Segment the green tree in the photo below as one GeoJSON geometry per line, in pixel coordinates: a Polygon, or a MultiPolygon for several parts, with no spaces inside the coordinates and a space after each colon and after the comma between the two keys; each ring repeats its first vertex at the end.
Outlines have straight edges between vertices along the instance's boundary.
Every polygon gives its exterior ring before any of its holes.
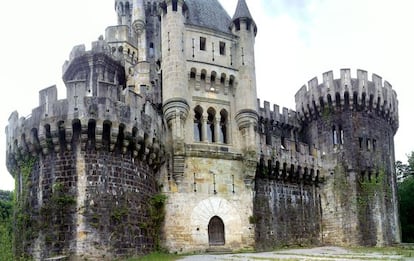
{"type": "Polygon", "coordinates": [[[396,163],[397,174],[399,182],[398,185],[398,192],[400,208],[400,217],[402,233],[402,241],[414,243],[414,219],[411,218],[414,212],[414,177],[413,173],[414,167],[414,152],[408,155],[408,164],[404,164],[398,160],[396,163]]]}
{"type": "Polygon", "coordinates": [[[0,191],[0,260],[13,260],[12,243],[12,223],[13,209],[12,192],[6,191],[0,191]]]}

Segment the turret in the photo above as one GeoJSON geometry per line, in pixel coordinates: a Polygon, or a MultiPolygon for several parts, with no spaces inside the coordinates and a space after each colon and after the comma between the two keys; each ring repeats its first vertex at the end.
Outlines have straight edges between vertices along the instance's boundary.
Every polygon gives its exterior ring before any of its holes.
{"type": "Polygon", "coordinates": [[[130,25],[131,23],[131,10],[132,4],[130,0],[115,0],[115,10],[117,13],[118,21],[118,25],[130,25]]]}
{"type": "Polygon", "coordinates": [[[349,69],[341,69],[340,79],[334,79],[332,71],[323,74],[323,82],[319,83],[317,77],[310,80],[308,85],[301,88],[296,95],[296,107],[300,118],[304,123],[303,134],[305,139],[310,145],[315,146],[322,152],[322,157],[327,173],[327,179],[321,199],[322,207],[325,211],[324,222],[324,243],[335,244],[341,243],[359,245],[386,245],[400,242],[399,233],[396,187],[395,171],[394,142],[393,138],[398,128],[398,105],[397,96],[390,84],[374,73],[371,81],[368,77],[368,72],[358,69],[356,78],[352,78],[349,69]]]}
{"type": "Polygon", "coordinates": [[[146,21],[144,1],[142,0],[134,0],[133,12],[132,17],[132,27],[134,32],[137,36],[138,41],[137,45],[138,49],[138,61],[146,61],[146,56],[147,51],[146,44],[146,31],[145,29],[146,21]]]}
{"type": "Polygon", "coordinates": [[[166,0],[161,4],[162,10],[161,20],[162,20],[161,30],[162,54],[163,54],[162,61],[163,103],[163,110],[165,118],[171,131],[172,144],[173,148],[174,166],[173,174],[177,181],[179,181],[184,171],[184,165],[179,163],[184,161],[184,123],[187,117],[189,110],[187,85],[185,83],[187,79],[186,68],[186,62],[184,50],[184,34],[185,30],[184,26],[186,6],[183,0],[166,0]]]}
{"type": "Polygon", "coordinates": [[[238,86],[236,92],[236,119],[239,129],[242,131],[245,138],[245,150],[255,150],[256,143],[255,132],[254,130],[257,125],[257,106],[256,99],[257,95],[256,86],[255,61],[254,54],[254,45],[257,28],[255,23],[251,15],[245,0],[239,0],[237,6],[235,13],[232,20],[231,28],[233,33],[238,36],[239,40],[236,46],[235,55],[235,65],[239,72],[238,86]]]}

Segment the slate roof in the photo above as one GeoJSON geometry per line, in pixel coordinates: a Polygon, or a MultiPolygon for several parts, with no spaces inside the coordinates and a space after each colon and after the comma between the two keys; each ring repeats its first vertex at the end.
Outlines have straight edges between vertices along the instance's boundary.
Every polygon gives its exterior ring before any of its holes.
{"type": "Polygon", "coordinates": [[[253,19],[251,15],[245,0],[238,0],[238,2],[235,13],[232,20],[234,21],[234,20],[242,18],[247,18],[252,20],[253,22],[253,19]]]}
{"type": "Polygon", "coordinates": [[[231,33],[229,28],[231,24],[232,20],[225,10],[217,0],[185,0],[189,12],[189,16],[186,23],[217,30],[227,33],[231,33]]]}

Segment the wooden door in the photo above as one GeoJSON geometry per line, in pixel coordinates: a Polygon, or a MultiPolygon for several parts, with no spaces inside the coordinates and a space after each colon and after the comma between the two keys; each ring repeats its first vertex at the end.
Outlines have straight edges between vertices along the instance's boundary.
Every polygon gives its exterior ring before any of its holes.
{"type": "Polygon", "coordinates": [[[213,246],[217,246],[224,245],[225,243],[224,224],[221,218],[214,216],[210,221],[208,226],[209,244],[213,246]]]}

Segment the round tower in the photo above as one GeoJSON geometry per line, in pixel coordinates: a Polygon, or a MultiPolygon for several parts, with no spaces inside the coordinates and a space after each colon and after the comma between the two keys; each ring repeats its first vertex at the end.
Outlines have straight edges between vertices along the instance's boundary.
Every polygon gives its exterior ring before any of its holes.
{"type": "Polygon", "coordinates": [[[342,69],[340,79],[334,79],[331,71],[323,74],[323,83],[319,84],[317,78],[313,79],[296,94],[296,109],[304,123],[303,134],[307,142],[312,146],[320,149],[325,167],[326,182],[323,188],[322,207],[323,236],[326,243],[352,245],[388,245],[400,242],[400,237],[396,193],[396,183],[394,163],[394,143],[393,138],[398,128],[398,103],[396,94],[388,82],[382,83],[382,78],[374,74],[372,80],[368,80],[367,71],[357,70],[357,78],[351,78],[350,69],[342,69]]]}
{"type": "Polygon", "coordinates": [[[32,111],[31,117],[19,118],[17,112],[13,113],[6,128],[7,136],[7,167],[16,180],[16,225],[15,246],[17,256],[29,256],[36,260],[41,260],[62,255],[70,259],[112,260],[122,256],[141,255],[154,249],[157,229],[150,220],[151,200],[157,192],[155,173],[161,165],[161,152],[159,139],[161,134],[161,117],[154,108],[139,95],[131,92],[125,92],[125,68],[114,58],[110,47],[103,40],[92,43],[92,51],[86,51],[84,46],[75,46],[63,69],[63,78],[67,91],[67,99],[58,100],[55,86],[40,91],[39,106],[32,111]]]}
{"type": "Polygon", "coordinates": [[[231,27],[232,31],[238,38],[236,45],[235,67],[238,68],[239,72],[238,86],[236,92],[235,106],[236,110],[236,119],[239,129],[242,131],[245,138],[244,144],[246,151],[256,151],[256,145],[255,130],[258,119],[257,106],[256,75],[255,70],[255,60],[254,49],[255,37],[257,33],[257,27],[251,15],[245,0],[239,0],[232,21],[231,27]]]}
{"type": "Polygon", "coordinates": [[[173,152],[173,175],[176,181],[180,181],[183,174],[184,150],[184,123],[187,117],[189,110],[187,85],[186,60],[184,50],[185,29],[184,25],[185,19],[186,6],[183,0],[167,0],[161,3],[162,10],[161,19],[161,34],[162,56],[161,71],[162,69],[162,96],[164,116],[168,124],[171,134],[170,138],[173,152]]]}

